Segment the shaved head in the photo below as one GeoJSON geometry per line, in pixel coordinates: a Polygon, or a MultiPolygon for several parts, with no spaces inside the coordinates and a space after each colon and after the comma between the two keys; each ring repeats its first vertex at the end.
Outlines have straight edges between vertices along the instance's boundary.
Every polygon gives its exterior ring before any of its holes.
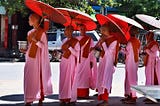
{"type": "Polygon", "coordinates": [[[29,16],[29,17],[33,22],[38,23],[40,22],[41,17],[38,15],[34,13],[29,16]]]}
{"type": "Polygon", "coordinates": [[[73,26],[68,26],[66,27],[64,32],[65,36],[70,37],[72,37],[72,34],[74,30],[73,26]]]}

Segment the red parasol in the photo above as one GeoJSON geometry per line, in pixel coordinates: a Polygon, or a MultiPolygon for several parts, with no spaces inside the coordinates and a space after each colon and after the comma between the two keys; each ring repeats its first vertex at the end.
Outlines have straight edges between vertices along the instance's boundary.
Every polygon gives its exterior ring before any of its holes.
{"type": "Polygon", "coordinates": [[[142,21],[154,27],[159,28],[160,28],[160,19],[155,17],[143,14],[136,14],[135,16],[142,21]]]}
{"type": "Polygon", "coordinates": [[[92,30],[96,29],[97,25],[96,27],[96,23],[95,23],[93,18],[87,14],[83,12],[71,9],[63,8],[55,8],[57,9],[66,17],[67,21],[68,22],[62,25],[66,26],[71,25],[73,26],[75,30],[79,30],[78,27],[78,25],[83,24],[86,26],[86,30],[92,30]]]}
{"type": "Polygon", "coordinates": [[[120,15],[116,14],[108,14],[107,16],[117,23],[121,28],[124,32],[127,39],[128,41],[130,37],[129,31],[130,27],[130,25],[132,25],[138,28],[143,29],[144,29],[141,24],[140,24],[134,20],[125,16],[120,15]],[[129,24],[129,26],[128,27],[124,27],[123,23],[124,24],[129,24]]]}
{"type": "MultiPolygon", "coordinates": [[[[114,35],[116,36],[121,40],[121,43],[127,43],[127,39],[124,32],[119,25],[114,22],[113,20],[106,16],[101,14],[96,14],[96,18],[100,25],[102,25],[110,22],[113,23],[113,26],[114,24],[117,29],[118,27],[118,32],[114,35]],[[117,36],[117,35],[118,35],[119,36],[117,36]]],[[[128,27],[128,24],[123,24],[124,26],[122,27],[128,27]]]]}
{"type": "Polygon", "coordinates": [[[118,19],[116,20],[118,21],[122,21],[134,26],[138,27],[136,28],[144,29],[143,26],[134,20],[125,16],[120,15],[116,14],[108,14],[107,16],[114,20],[118,19]]]}
{"type": "Polygon", "coordinates": [[[53,21],[53,22],[62,24],[66,23],[66,19],[61,12],[60,12],[56,9],[49,5],[39,1],[33,0],[25,0],[25,3],[27,7],[31,9],[31,10],[44,18],[47,18],[53,21]]]}

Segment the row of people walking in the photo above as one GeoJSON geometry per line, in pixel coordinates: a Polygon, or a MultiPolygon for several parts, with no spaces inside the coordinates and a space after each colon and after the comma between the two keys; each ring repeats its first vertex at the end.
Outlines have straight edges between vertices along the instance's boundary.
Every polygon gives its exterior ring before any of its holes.
{"type": "MultiPolygon", "coordinates": [[[[140,50],[140,41],[135,37],[138,33],[138,29],[132,25],[130,28],[129,33],[131,37],[128,41],[126,48],[120,48],[120,41],[109,24],[106,23],[100,27],[101,38],[95,46],[92,39],[92,38],[86,35],[86,30],[83,24],[79,25],[79,29],[81,33],[81,36],[73,37],[72,34],[74,30],[72,26],[66,26],[64,33],[67,38],[65,38],[61,47],[62,52],[62,56],[60,64],[60,71],[59,94],[59,98],[61,106],[67,105],[71,106],[76,104],[77,97],[82,98],[89,98],[89,90],[90,88],[98,92],[98,100],[103,101],[100,103],[96,106],[108,106],[108,101],[109,93],[111,92],[113,75],[115,68],[117,64],[118,52],[121,50],[126,55],[125,66],[126,73],[125,78],[125,98],[121,100],[124,103],[136,103],[137,95],[136,97],[136,92],[131,90],[131,85],[137,85],[137,80],[138,61],[140,50]],[[100,50],[100,58],[98,66],[97,64],[96,58],[94,55],[95,50],[100,50]]],[[[48,55],[47,39],[45,33],[44,29],[39,27],[40,20],[39,16],[35,14],[31,14],[29,18],[29,24],[34,28],[28,32],[28,36],[27,38],[29,45],[27,50],[20,49],[22,50],[20,51],[26,53],[26,61],[24,69],[24,97],[25,105],[31,105],[34,101],[39,100],[40,105],[43,101],[45,95],[52,95],[51,70],[48,55]]],[[[146,75],[146,85],[152,85],[159,81],[158,77],[158,70],[160,66],[156,66],[157,71],[155,71],[155,62],[158,63],[159,61],[156,62],[158,49],[158,44],[154,41],[152,32],[150,32],[146,35],[147,41],[147,45],[143,48],[146,55],[145,63],[146,67],[145,69],[146,75]],[[157,75],[155,78],[155,73],[157,73],[157,75]]]]}

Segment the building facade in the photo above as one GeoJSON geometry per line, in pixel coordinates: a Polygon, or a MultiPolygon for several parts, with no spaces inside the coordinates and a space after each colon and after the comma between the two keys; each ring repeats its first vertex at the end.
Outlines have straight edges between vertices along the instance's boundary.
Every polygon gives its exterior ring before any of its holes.
{"type": "Polygon", "coordinates": [[[7,47],[7,43],[9,42],[7,42],[8,38],[8,17],[5,16],[6,12],[4,7],[0,6],[0,47],[2,47],[6,48],[7,47]]]}

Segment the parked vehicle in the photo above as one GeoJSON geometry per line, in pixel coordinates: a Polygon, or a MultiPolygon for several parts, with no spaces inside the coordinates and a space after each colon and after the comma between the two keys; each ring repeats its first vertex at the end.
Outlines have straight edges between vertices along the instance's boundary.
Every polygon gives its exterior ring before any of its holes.
{"type": "MultiPolygon", "coordinates": [[[[48,39],[48,43],[49,55],[50,61],[58,61],[52,54],[54,50],[59,50],[62,44],[63,39],[65,39],[66,38],[64,34],[64,30],[62,29],[58,29],[53,31],[48,31],[47,33],[48,39]]],[[[95,45],[98,41],[100,37],[96,31],[94,30],[92,31],[87,31],[86,34],[92,37],[94,41],[94,43],[95,45]]],[[[74,31],[73,33],[73,37],[74,35],[75,37],[80,35],[80,32],[78,31],[74,31]]]]}

